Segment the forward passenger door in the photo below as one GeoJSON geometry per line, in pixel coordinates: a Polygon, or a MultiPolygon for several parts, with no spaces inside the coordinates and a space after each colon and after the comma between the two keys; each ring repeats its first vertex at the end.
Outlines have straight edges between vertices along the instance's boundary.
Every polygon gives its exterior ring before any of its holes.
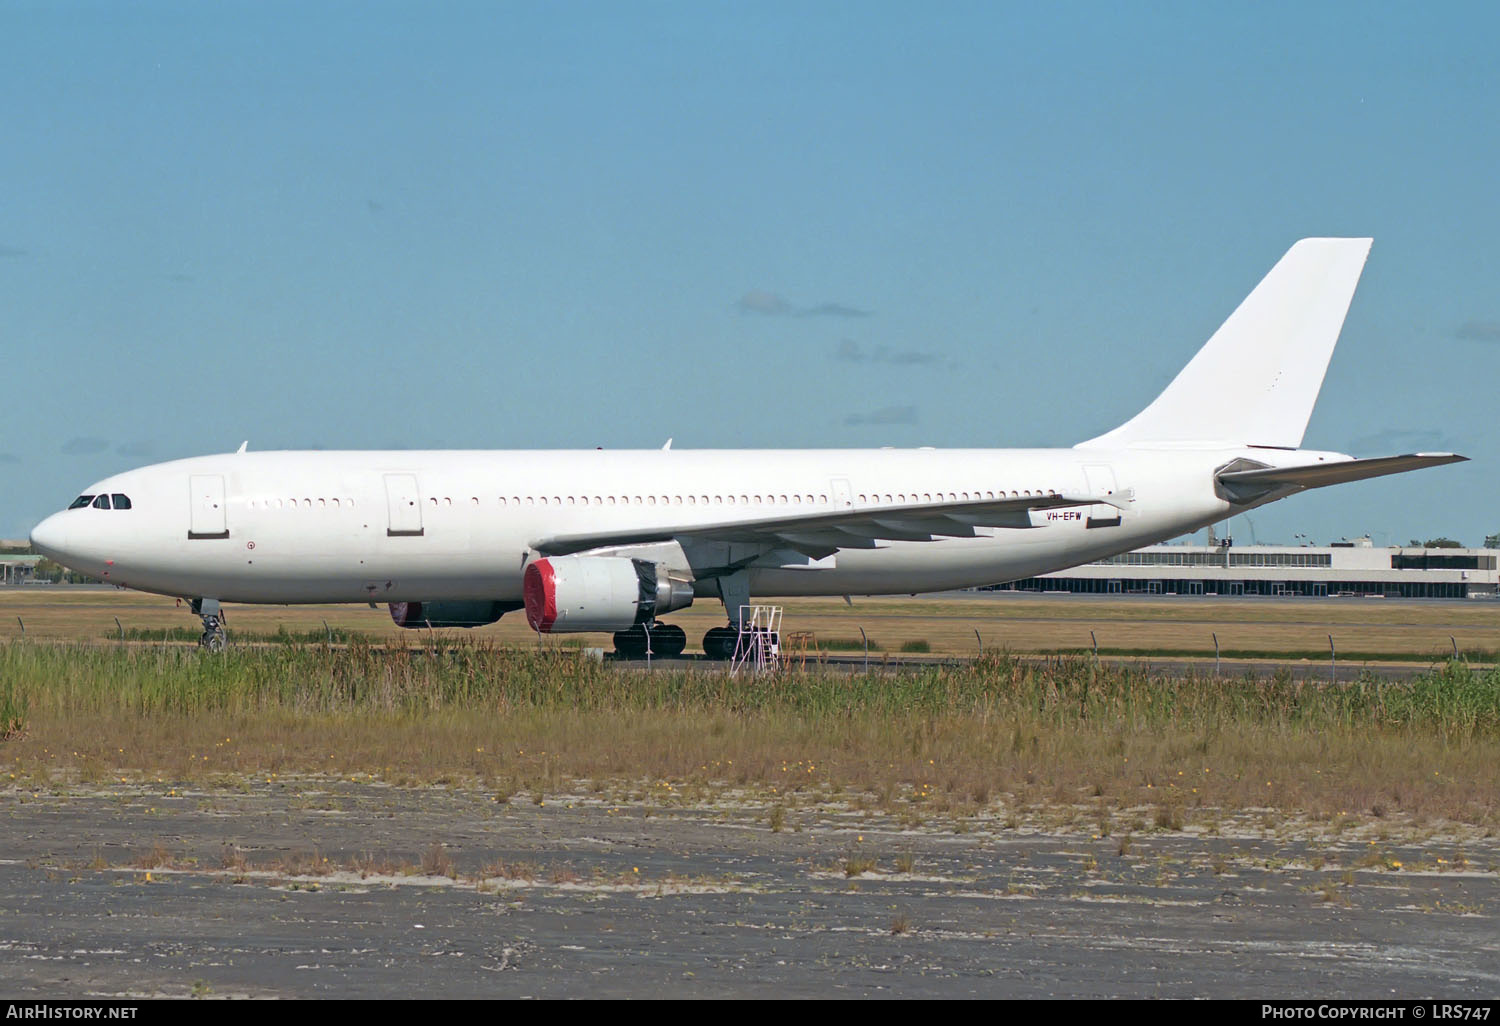
{"type": "Polygon", "coordinates": [[[223,475],[190,475],[190,522],[188,536],[190,540],[228,539],[229,535],[225,507],[225,487],[223,475]]]}

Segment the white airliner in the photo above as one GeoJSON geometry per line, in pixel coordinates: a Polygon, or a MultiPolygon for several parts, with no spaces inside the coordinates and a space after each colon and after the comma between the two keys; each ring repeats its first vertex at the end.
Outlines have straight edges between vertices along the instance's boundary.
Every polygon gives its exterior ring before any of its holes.
{"type": "Polygon", "coordinates": [[[1299,448],[1372,240],[1323,238],[1298,241],[1155,401],[1123,426],[1067,449],[712,451],[503,451],[239,452],[173,461],[108,477],[34,528],[35,550],[69,567],[124,587],[186,598],[203,621],[205,646],[222,647],[221,603],[388,603],[395,622],[406,627],[473,627],[524,607],[530,626],[541,632],[613,631],[620,654],[641,655],[649,642],[656,655],[681,654],[686,632],[656,619],[702,598],[721,598],[730,621],[703,638],[709,657],[728,658],[752,594],[787,596],[917,593],[1025,579],[1169,539],[1302,490],[1463,460],[1455,454],[1427,453],[1368,459],[1299,448]]]}

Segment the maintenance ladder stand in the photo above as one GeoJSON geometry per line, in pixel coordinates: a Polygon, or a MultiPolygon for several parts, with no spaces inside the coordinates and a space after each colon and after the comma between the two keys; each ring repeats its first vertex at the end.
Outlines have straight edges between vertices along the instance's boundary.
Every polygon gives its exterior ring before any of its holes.
{"type": "Polygon", "coordinates": [[[739,607],[739,632],[731,662],[730,675],[737,675],[740,669],[749,666],[757,672],[780,668],[780,645],[779,632],[783,609],[779,606],[743,605],[739,607]]]}

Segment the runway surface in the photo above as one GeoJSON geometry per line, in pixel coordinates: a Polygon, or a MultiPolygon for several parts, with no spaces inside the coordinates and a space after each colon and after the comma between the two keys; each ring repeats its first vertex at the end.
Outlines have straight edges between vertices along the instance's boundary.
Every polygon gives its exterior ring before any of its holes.
{"type": "Polygon", "coordinates": [[[1045,825],[999,811],[967,820],[896,821],[847,795],[794,795],[778,825],[768,798],[721,791],[683,799],[667,784],[610,785],[534,800],[471,788],[403,788],[330,779],[254,780],[205,791],[125,782],[0,792],[0,979],[9,998],[147,995],[413,997],[709,996],[1092,997],[1492,997],[1500,988],[1500,839],[1380,821],[1342,832],[1253,813],[1223,820],[1217,837],[1134,824],[1128,839],[1045,825]]]}

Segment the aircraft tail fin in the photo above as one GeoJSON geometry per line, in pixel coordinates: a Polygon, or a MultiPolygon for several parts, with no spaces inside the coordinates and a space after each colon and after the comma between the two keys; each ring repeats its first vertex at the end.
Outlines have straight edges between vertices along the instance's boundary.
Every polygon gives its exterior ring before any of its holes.
{"type": "Polygon", "coordinates": [[[1310,238],[1297,241],[1153,403],[1119,428],[1079,444],[1079,448],[1125,448],[1134,446],[1212,444],[1299,448],[1372,242],[1368,239],[1310,238]]]}

